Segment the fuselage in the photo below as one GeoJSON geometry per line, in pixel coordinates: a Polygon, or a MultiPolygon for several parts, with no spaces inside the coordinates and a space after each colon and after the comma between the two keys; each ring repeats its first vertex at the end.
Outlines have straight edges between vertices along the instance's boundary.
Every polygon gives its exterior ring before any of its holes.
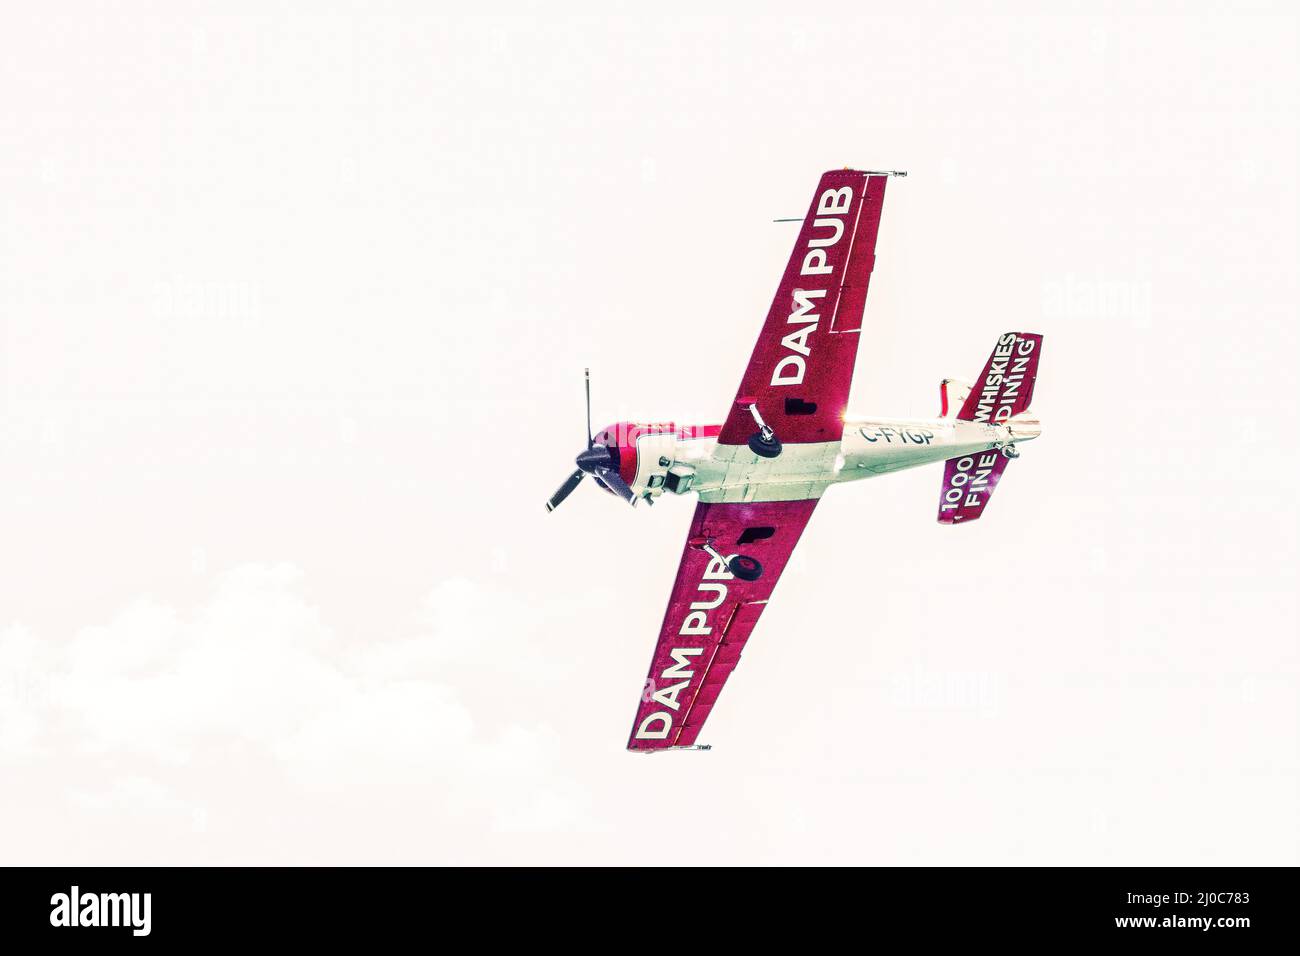
{"type": "Polygon", "coordinates": [[[874,477],[934,462],[999,449],[1038,436],[1038,421],[1021,415],[1004,424],[992,425],[948,418],[913,420],[874,418],[846,422],[841,441],[786,445],[776,458],[759,458],[745,445],[719,445],[719,426],[640,425],[623,422],[603,430],[595,440],[618,448],[621,474],[640,499],[694,492],[710,502],[775,501],[818,497],[832,484],[874,477]]]}

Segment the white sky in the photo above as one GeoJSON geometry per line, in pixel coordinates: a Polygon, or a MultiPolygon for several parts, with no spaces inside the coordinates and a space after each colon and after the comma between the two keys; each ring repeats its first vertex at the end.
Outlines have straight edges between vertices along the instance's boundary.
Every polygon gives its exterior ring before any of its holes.
{"type": "Polygon", "coordinates": [[[1295,864],[1299,861],[1295,475],[1297,18],[1278,3],[1235,15],[1111,14],[1130,4],[1079,4],[1065,17],[988,4],[965,16],[937,4],[817,4],[799,16],[684,18],[670,4],[565,18],[541,3],[461,18],[394,2],[361,4],[95,4],[7,11],[0,71],[0,863],[398,862],[1295,864]],[[690,515],[688,500],[632,511],[584,486],[554,515],[541,508],[582,446],[581,368],[592,367],[596,421],[722,419],[795,236],[777,217],[801,215],[825,168],[906,168],[889,186],[852,404],[861,413],[936,415],[942,376],[974,377],[1002,330],[1046,333],[1035,405],[1046,431],[1009,470],[983,521],[963,528],[936,525],[940,466],[830,491],[702,737],[714,751],[639,758],[622,751],[690,515]]]}

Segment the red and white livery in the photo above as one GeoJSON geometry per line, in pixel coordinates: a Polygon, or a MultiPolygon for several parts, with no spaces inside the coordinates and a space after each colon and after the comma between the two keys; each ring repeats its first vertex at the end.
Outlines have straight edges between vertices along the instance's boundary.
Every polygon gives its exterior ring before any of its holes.
{"type": "Polygon", "coordinates": [[[845,420],[887,181],[897,173],[838,170],[822,176],[734,400],[722,425],[616,423],[592,436],[588,387],[588,446],[576,459],[577,468],[546,505],[552,511],[586,476],[631,504],[693,493],[699,498],[629,737],[628,749],[641,752],[700,747],[697,739],[823,493],[831,485],[945,461],[937,520],[954,525],[980,518],[1018,444],[1039,436],[1039,422],[1029,413],[1043,336],[1013,331],[1000,336],[977,382],[942,381],[939,418],[845,420]]]}

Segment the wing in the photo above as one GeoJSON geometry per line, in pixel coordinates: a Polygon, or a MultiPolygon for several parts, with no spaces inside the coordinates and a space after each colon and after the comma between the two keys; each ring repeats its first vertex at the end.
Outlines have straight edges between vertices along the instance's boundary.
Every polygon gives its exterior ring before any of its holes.
{"type": "Polygon", "coordinates": [[[762,417],[783,444],[840,441],[855,361],[888,174],[843,170],[823,174],[720,437],[720,445],[743,445],[758,430],[749,406],[755,403],[762,417]]]}
{"type": "Polygon", "coordinates": [[[814,498],[794,501],[713,504],[701,502],[697,506],[628,744],[628,750],[644,752],[692,746],[740,655],[818,501],[814,498]],[[696,542],[712,538],[712,547],[726,558],[740,553],[756,559],[764,569],[758,580],[749,582],[737,578],[696,542]]]}

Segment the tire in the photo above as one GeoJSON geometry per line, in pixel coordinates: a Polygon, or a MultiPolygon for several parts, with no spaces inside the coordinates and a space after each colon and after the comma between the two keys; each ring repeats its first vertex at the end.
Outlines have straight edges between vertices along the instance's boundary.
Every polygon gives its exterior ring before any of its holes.
{"type": "Polygon", "coordinates": [[[756,432],[748,439],[747,444],[751,451],[756,455],[763,458],[772,459],[777,457],[781,454],[782,448],[781,442],[774,436],[769,442],[763,439],[761,432],[756,432]]]}
{"type": "Polygon", "coordinates": [[[728,560],[728,570],[738,579],[749,582],[756,581],[762,576],[763,570],[761,563],[747,555],[737,555],[728,560]]]}

